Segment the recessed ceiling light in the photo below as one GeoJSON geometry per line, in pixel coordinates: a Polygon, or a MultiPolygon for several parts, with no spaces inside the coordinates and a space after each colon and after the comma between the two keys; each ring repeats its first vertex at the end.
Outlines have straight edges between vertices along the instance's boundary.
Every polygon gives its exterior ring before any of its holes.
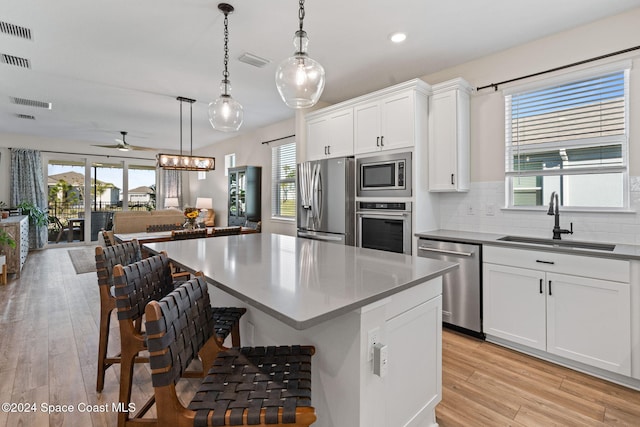
{"type": "Polygon", "coordinates": [[[398,32],[390,35],[390,40],[395,43],[400,43],[406,40],[407,35],[405,34],[407,33],[398,32]]]}

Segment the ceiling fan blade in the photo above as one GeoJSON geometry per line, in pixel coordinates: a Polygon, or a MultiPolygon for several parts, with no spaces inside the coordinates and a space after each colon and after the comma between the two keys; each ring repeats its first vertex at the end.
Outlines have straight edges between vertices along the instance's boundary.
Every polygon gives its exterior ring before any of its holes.
{"type": "Polygon", "coordinates": [[[91,145],[93,146],[105,148],[108,148],[115,149],[123,147],[123,145],[121,144],[114,144],[112,145],[91,145]]]}
{"type": "Polygon", "coordinates": [[[127,143],[127,148],[128,146],[131,150],[142,151],[159,151],[155,148],[145,147],[139,146],[135,146],[128,144],[127,143]]]}
{"type": "Polygon", "coordinates": [[[118,149],[122,151],[157,151],[157,149],[153,148],[137,146],[134,146],[129,144],[125,144],[119,143],[121,144],[105,145],[92,145],[98,147],[114,149],[118,149]]]}

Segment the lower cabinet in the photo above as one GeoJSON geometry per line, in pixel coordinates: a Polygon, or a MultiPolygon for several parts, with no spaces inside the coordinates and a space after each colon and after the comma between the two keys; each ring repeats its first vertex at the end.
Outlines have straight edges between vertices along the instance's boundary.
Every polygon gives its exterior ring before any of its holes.
{"type": "MultiPolygon", "coordinates": [[[[580,266],[589,261],[589,257],[573,257],[561,254],[560,259],[538,269],[493,263],[488,261],[503,262],[498,252],[494,258],[490,249],[485,247],[483,302],[484,316],[484,332],[488,335],[623,375],[631,376],[631,324],[630,283],[580,276],[580,266]],[[577,274],[564,274],[566,270],[577,274]]],[[[519,264],[540,262],[541,256],[534,251],[514,250],[521,253],[519,264]]],[[[606,260],[613,263],[612,268],[628,267],[628,261],[606,260]]],[[[554,254],[544,253],[545,259],[554,259],[554,254]]]]}

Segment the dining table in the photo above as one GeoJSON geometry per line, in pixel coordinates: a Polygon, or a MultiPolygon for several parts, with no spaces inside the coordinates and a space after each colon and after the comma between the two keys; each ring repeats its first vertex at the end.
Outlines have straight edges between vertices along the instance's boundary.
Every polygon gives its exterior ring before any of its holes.
{"type": "MultiPolygon", "coordinates": [[[[171,230],[167,231],[147,232],[121,233],[114,233],[114,237],[118,243],[129,242],[136,239],[140,244],[148,243],[172,241],[171,230]]],[[[216,237],[216,230],[220,234],[230,228],[237,228],[235,227],[228,227],[222,226],[220,227],[206,227],[207,231],[207,237],[216,237]]],[[[248,234],[257,233],[257,229],[242,226],[240,230],[240,234],[248,234]]]]}
{"type": "Polygon", "coordinates": [[[144,248],[153,254],[165,251],[174,264],[193,273],[202,272],[208,283],[213,306],[240,306],[248,309],[240,324],[242,345],[313,345],[317,349],[312,362],[312,402],[318,417],[314,427],[358,426],[362,427],[415,426],[436,426],[435,407],[442,397],[442,276],[459,267],[455,263],[270,233],[259,233],[221,237],[145,243],[144,248]]]}

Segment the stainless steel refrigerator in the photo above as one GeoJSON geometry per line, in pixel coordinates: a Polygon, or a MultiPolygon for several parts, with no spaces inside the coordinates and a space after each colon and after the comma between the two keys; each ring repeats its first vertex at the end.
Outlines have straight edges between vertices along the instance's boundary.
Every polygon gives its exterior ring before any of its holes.
{"type": "Polygon", "coordinates": [[[340,157],[342,158],[325,159],[298,164],[297,209],[297,222],[298,236],[308,238],[344,244],[353,246],[355,242],[355,163],[353,157],[340,157]]]}

